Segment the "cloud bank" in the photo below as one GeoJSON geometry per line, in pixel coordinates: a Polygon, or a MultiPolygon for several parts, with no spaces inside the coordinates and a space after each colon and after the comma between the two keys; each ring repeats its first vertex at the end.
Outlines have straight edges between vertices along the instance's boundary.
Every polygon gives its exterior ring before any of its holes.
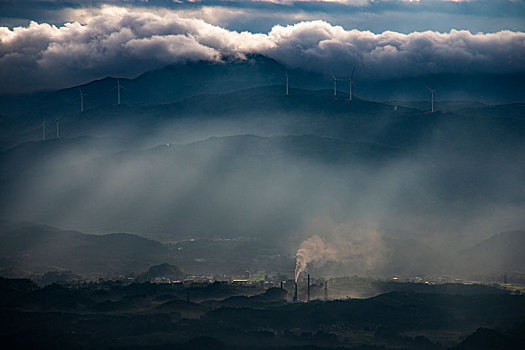
{"type": "Polygon", "coordinates": [[[525,71],[525,33],[508,31],[484,34],[453,30],[447,33],[428,31],[405,34],[389,31],[377,34],[368,31],[348,30],[324,21],[309,21],[287,26],[275,25],[269,33],[240,32],[226,29],[195,18],[187,18],[168,12],[163,14],[119,8],[107,8],[104,12],[91,18],[84,24],[73,22],[61,26],[32,22],[26,27],[0,27],[0,79],[3,83],[1,93],[59,88],[89,81],[109,75],[131,76],[172,63],[201,60],[220,61],[228,57],[243,59],[247,54],[260,54],[268,56],[288,66],[318,71],[334,70],[343,74],[354,64],[360,66],[359,73],[369,78],[384,79],[442,73],[489,73],[501,74],[525,71]]]}

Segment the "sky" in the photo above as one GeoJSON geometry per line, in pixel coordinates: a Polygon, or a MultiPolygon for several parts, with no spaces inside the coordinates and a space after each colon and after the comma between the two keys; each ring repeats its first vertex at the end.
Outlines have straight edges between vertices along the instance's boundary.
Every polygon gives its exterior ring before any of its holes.
{"type": "Polygon", "coordinates": [[[509,74],[525,72],[525,0],[331,0],[327,1],[305,0],[231,0],[180,1],[176,0],[44,1],[32,0],[20,1],[0,0],[0,79],[3,83],[0,93],[21,92],[68,87],[108,76],[134,77],[146,71],[174,63],[199,60],[220,61],[227,57],[243,58],[248,54],[264,54],[288,66],[320,71],[331,70],[345,73],[354,63],[361,66],[360,72],[378,79],[384,79],[444,73],[509,74]]]}

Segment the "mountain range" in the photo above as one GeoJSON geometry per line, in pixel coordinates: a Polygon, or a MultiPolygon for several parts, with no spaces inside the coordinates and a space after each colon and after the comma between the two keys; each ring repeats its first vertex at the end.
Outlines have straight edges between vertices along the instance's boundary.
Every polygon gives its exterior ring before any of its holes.
{"type": "MultiPolygon", "coordinates": [[[[36,111],[46,115],[60,116],[80,109],[80,97],[82,92],[85,110],[117,103],[117,85],[120,80],[120,99],[122,103],[137,105],[154,105],[171,103],[202,94],[212,94],[232,92],[260,86],[279,85],[283,86],[283,93],[287,73],[290,87],[302,89],[327,89],[332,87],[333,81],[329,71],[322,73],[288,67],[270,58],[259,55],[249,55],[244,59],[232,58],[219,63],[202,61],[172,64],[156,70],[146,72],[134,78],[107,77],[80,85],[56,91],[40,92],[28,95],[5,95],[0,97],[0,113],[29,114],[36,111]]],[[[437,89],[437,101],[460,100],[480,101],[490,104],[499,103],[522,102],[525,96],[525,92],[520,83],[524,74],[501,75],[441,74],[412,78],[380,80],[360,75],[357,67],[355,94],[365,99],[380,101],[399,99],[406,101],[417,99],[430,101],[426,86],[437,89]]],[[[337,86],[343,94],[348,92],[347,77],[338,75],[339,82],[337,86]]]]}
{"type": "MultiPolygon", "coordinates": [[[[247,60],[215,64],[201,62],[171,66],[131,79],[121,79],[121,104],[115,104],[117,79],[108,78],[63,90],[26,96],[4,96],[0,98],[0,220],[27,221],[95,233],[134,232],[165,243],[189,239],[252,239],[281,245],[278,255],[293,254],[299,242],[313,234],[330,235],[331,225],[312,233],[310,228],[328,217],[343,227],[372,222],[382,233],[391,229],[409,233],[399,241],[384,241],[394,254],[408,257],[390,265],[391,272],[404,269],[414,272],[441,270],[442,251],[405,240],[418,234],[442,242],[476,241],[493,232],[523,228],[522,210],[525,204],[525,172],[523,135],[525,131],[524,103],[497,105],[467,100],[436,101],[436,113],[429,112],[430,104],[416,100],[378,102],[363,98],[360,82],[351,101],[340,84],[335,97],[329,82],[316,85],[324,76],[289,69],[290,88],[287,96],[283,80],[286,68],[265,57],[255,56],[247,60]],[[403,245],[418,247],[419,256],[403,250],[403,245]],[[84,97],[84,112],[79,111],[80,92],[84,97]]],[[[151,259],[143,263],[127,261],[134,256],[130,251],[122,264],[138,268],[169,261],[151,259]]],[[[51,256],[41,265],[47,267],[59,264],[51,256]]],[[[200,265],[210,267],[220,259],[200,265]]],[[[276,266],[288,263],[280,259],[276,266]]]]}
{"type": "Polygon", "coordinates": [[[90,235],[75,231],[60,230],[52,227],[27,223],[13,224],[3,223],[0,235],[0,252],[3,267],[13,267],[30,272],[65,271],[69,270],[82,274],[110,274],[131,271],[139,272],[146,269],[152,265],[174,261],[167,247],[158,242],[135,235],[122,233],[103,235],[90,235]]]}
{"type": "MultiPolygon", "coordinates": [[[[263,240],[259,239],[248,246],[241,241],[230,240],[225,246],[210,245],[204,250],[207,240],[183,245],[168,245],[133,234],[113,234],[97,235],[57,229],[52,227],[27,223],[11,224],[3,222],[0,237],[0,274],[6,277],[13,277],[16,271],[18,277],[31,276],[32,273],[43,273],[49,271],[69,271],[84,275],[106,275],[128,273],[141,273],[138,280],[149,280],[161,276],[170,276],[176,279],[183,278],[184,274],[180,269],[194,273],[200,270],[198,259],[188,260],[186,256],[207,256],[222,261],[230,259],[237,261],[226,271],[221,263],[207,265],[207,273],[237,273],[232,267],[239,264],[256,269],[261,266],[250,265],[258,259],[275,259],[283,253],[278,245],[262,250],[256,246],[260,243],[264,246],[263,240]],[[231,249],[237,246],[243,247],[246,258],[231,249]],[[184,254],[180,255],[179,247],[184,248],[184,254]]],[[[461,276],[510,272],[517,272],[525,270],[525,261],[519,253],[525,248],[525,231],[510,231],[496,234],[467,249],[447,253],[446,257],[422,243],[400,239],[381,238],[388,247],[385,265],[376,274],[388,276],[397,275],[414,276],[428,274],[438,275],[443,274],[461,276]]],[[[290,275],[294,257],[289,255],[286,259],[289,266],[273,267],[283,269],[275,272],[290,275]]]]}

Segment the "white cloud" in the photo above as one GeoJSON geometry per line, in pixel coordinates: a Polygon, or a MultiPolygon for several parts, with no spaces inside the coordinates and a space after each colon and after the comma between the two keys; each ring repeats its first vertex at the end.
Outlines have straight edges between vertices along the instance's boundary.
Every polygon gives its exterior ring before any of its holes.
{"type": "Polygon", "coordinates": [[[61,87],[109,75],[123,74],[132,75],[171,63],[192,60],[205,60],[216,61],[227,55],[243,56],[251,53],[267,55],[287,65],[320,70],[331,69],[345,73],[352,64],[358,64],[360,73],[379,78],[414,76],[431,73],[478,72],[510,73],[525,70],[525,32],[502,31],[487,34],[453,30],[447,33],[430,31],[405,34],[388,31],[378,34],[369,31],[347,30],[324,21],[309,21],[287,26],[274,26],[268,34],[232,31],[196,18],[186,18],[172,12],[157,13],[129,9],[106,7],[103,12],[88,18],[83,25],[76,22],[58,26],[33,22],[28,27],[0,28],[0,77],[4,92],[20,90],[61,87]]]}

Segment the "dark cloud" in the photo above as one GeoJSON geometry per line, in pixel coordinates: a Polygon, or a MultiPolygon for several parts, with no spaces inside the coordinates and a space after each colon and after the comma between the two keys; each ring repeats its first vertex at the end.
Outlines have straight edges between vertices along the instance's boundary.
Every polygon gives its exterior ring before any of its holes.
{"type": "Polygon", "coordinates": [[[32,22],[29,26],[10,29],[5,27],[0,28],[0,78],[4,84],[1,92],[23,91],[62,87],[109,75],[125,75],[130,76],[175,62],[202,60],[217,61],[226,55],[242,57],[251,53],[267,55],[289,66],[321,71],[332,70],[345,74],[354,63],[360,66],[359,73],[378,79],[441,73],[511,73],[524,71],[525,65],[525,34],[521,32],[503,31],[487,34],[453,30],[447,33],[430,31],[405,34],[389,31],[377,34],[368,31],[350,30],[322,21],[301,22],[290,26],[274,26],[268,34],[232,31],[194,18],[186,18],[170,12],[164,14],[119,8],[107,8],[104,12],[89,19],[86,24],[70,23],[60,26],[32,22]]]}

